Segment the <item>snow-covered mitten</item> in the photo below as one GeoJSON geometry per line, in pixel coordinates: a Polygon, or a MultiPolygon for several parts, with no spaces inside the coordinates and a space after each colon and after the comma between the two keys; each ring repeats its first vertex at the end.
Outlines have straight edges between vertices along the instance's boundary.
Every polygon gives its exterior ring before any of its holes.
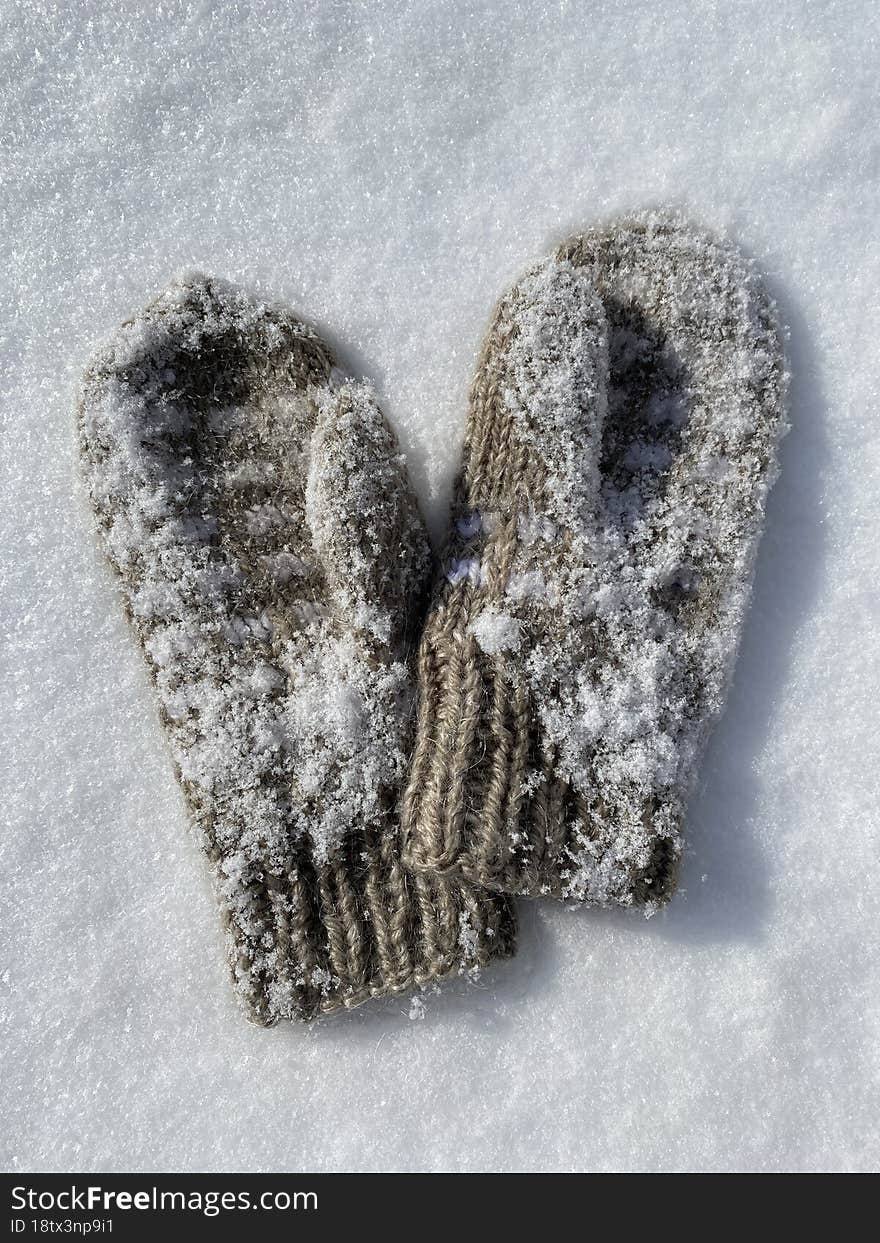
{"type": "Polygon", "coordinates": [[[213,869],[236,992],[253,1020],[267,1025],[283,1017],[307,1017],[430,982],[512,951],[513,927],[509,903],[457,879],[407,876],[401,865],[398,802],[412,729],[410,650],[421,617],[429,562],[428,541],[396,442],[367,386],[339,383],[330,352],[313,330],[284,308],[258,300],[221,281],[194,274],[178,280],[101,347],[86,371],[79,399],[79,433],[85,477],[107,556],[120,577],[125,609],[146,655],[179,780],[213,869]]]}
{"type": "Polygon", "coordinates": [[[784,420],[786,370],[773,307],[739,253],[670,212],[644,212],[573,238],[529,272],[499,303],[477,368],[447,558],[420,644],[417,742],[403,812],[405,862],[417,873],[453,874],[512,893],[553,895],[602,905],[663,902],[674,886],[684,808],[708,726],[720,709],[746,605],[754,556],[784,420]]]}

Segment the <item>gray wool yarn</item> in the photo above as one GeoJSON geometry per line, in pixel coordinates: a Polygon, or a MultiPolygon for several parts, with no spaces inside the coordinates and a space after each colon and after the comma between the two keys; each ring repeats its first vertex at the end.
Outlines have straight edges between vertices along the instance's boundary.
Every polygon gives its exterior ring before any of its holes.
{"type": "Polygon", "coordinates": [[[528,272],[498,304],[478,363],[445,563],[419,647],[418,736],[403,810],[405,864],[419,874],[453,874],[511,893],[554,896],[601,905],[664,902],[674,888],[685,805],[709,726],[720,710],[748,598],[755,550],[785,422],[786,369],[773,307],[749,266],[732,246],[707,234],[673,211],[634,214],[573,238],[528,272]]]}
{"type": "Polygon", "coordinates": [[[412,728],[410,650],[422,611],[430,557],[427,539],[395,440],[366,385],[337,383],[332,355],[314,331],[283,307],[265,303],[221,281],[191,273],[176,281],[108,340],[87,367],[77,404],[82,467],[105,551],[119,577],[125,609],[146,656],[178,777],[213,871],[236,993],[253,1020],[267,1025],[285,1017],[307,1018],[483,965],[514,947],[510,904],[459,879],[407,876],[401,864],[397,805],[412,728]]]}

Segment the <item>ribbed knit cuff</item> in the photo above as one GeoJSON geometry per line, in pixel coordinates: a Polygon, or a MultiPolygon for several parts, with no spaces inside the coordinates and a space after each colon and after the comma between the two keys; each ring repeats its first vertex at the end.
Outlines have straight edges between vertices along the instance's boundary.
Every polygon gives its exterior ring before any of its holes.
{"type": "Polygon", "coordinates": [[[371,998],[398,994],[457,975],[476,976],[491,960],[510,956],[515,951],[514,913],[507,897],[489,894],[460,879],[405,874],[396,843],[377,834],[355,834],[346,848],[323,864],[316,864],[305,850],[285,876],[266,877],[243,890],[240,883],[220,896],[227,929],[227,945],[236,991],[253,1022],[268,1025],[282,1018],[306,1018],[355,1007],[371,998]]]}

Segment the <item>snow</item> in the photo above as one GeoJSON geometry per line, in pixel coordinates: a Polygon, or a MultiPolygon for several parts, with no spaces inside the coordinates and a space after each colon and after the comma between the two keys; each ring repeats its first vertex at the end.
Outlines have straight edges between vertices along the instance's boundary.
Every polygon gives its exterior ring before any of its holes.
{"type": "Polygon", "coordinates": [[[521,638],[521,624],[518,619],[489,605],[474,620],[470,626],[482,651],[489,655],[496,655],[506,651],[513,653],[519,649],[521,638]]]}
{"type": "Polygon", "coordinates": [[[5,831],[0,845],[4,1118],[1,1161],[10,1169],[870,1169],[878,1162],[880,902],[874,883],[878,794],[877,414],[878,10],[866,0],[832,4],[563,3],[288,6],[280,3],[115,5],[84,0],[78,5],[10,4],[0,41],[4,122],[2,388],[5,831]],[[612,213],[664,201],[733,236],[757,261],[790,329],[792,432],[784,442],[733,687],[703,764],[688,818],[680,892],[649,922],[634,912],[572,912],[558,904],[522,902],[519,957],[420,997],[425,1018],[412,1023],[406,996],[313,1025],[256,1030],[243,1023],[232,998],[207,877],[168,764],[145,675],[73,486],[73,394],[81,366],[98,340],[188,264],[261,288],[316,322],[350,372],[368,378],[397,429],[436,538],[442,533],[475,357],[494,301],[527,265],[565,237],[612,213]]]}

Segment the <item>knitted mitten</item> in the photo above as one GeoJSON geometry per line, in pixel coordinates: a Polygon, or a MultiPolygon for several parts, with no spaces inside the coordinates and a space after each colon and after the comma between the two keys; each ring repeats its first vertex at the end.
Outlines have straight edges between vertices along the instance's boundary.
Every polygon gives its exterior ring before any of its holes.
{"type": "Polygon", "coordinates": [[[426,536],[395,440],[366,386],[338,386],[330,352],[314,332],[285,309],[260,302],[223,283],[194,274],[174,283],[100,349],[85,374],[79,404],[79,430],[86,480],[108,558],[120,576],[125,608],[146,655],[180,782],[214,872],[236,992],[255,1022],[309,1016],[434,980],[513,950],[510,905],[457,880],[407,877],[400,864],[397,798],[403,776],[412,714],[407,650],[419,620],[429,556],[426,536]]]}
{"type": "Polygon", "coordinates": [[[573,239],[528,273],[498,306],[477,368],[445,571],[425,626],[420,651],[417,743],[403,813],[406,864],[417,872],[452,873],[510,892],[553,895],[600,904],[660,903],[673,889],[684,807],[708,725],[719,711],[747,600],[754,554],[784,421],[785,367],[772,307],[740,255],[671,214],[643,213],[573,239]]]}

